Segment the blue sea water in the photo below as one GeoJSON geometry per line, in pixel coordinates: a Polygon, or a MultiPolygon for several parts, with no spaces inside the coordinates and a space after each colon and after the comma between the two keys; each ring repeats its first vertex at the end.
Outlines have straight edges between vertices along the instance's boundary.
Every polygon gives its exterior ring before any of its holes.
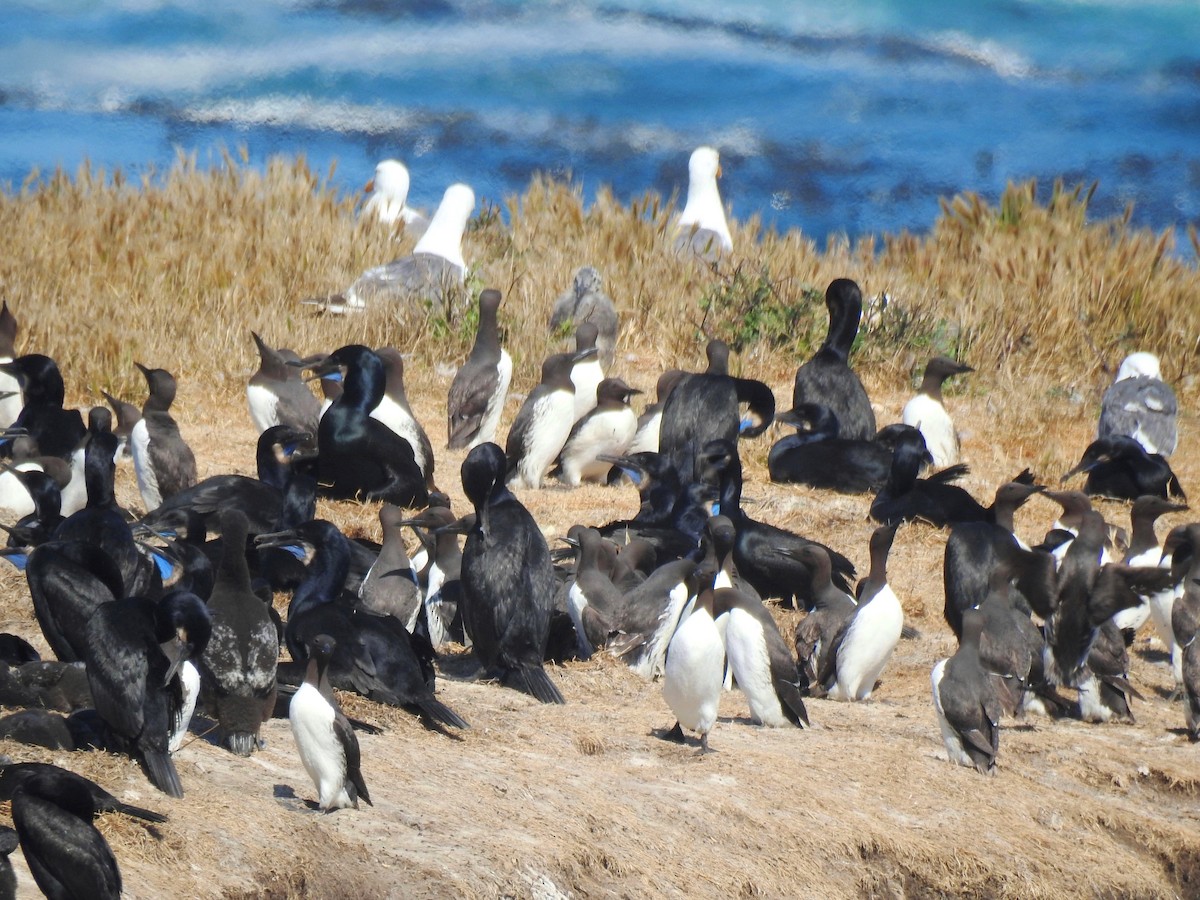
{"type": "Polygon", "coordinates": [[[1192,0],[855,0],[816,3],[763,0],[717,4],[710,0],[517,3],[504,0],[111,0],[30,0],[0,4],[0,184],[17,191],[31,172],[90,163],[133,173],[169,167],[180,150],[216,164],[222,148],[245,147],[255,165],[276,154],[302,154],[320,174],[336,163],[334,184],[347,191],[359,190],[380,158],[399,157],[413,173],[412,202],[432,209],[447,184],[460,179],[494,202],[523,190],[537,170],[576,179],[589,198],[604,184],[623,200],[684,190],[690,149],[708,143],[722,151],[722,193],[737,220],[757,214],[779,229],[799,228],[812,238],[927,229],[938,215],[938,198],[969,190],[995,199],[1009,180],[1098,182],[1093,215],[1116,215],[1132,202],[1137,225],[1181,228],[1200,219],[1200,7],[1192,0]]]}

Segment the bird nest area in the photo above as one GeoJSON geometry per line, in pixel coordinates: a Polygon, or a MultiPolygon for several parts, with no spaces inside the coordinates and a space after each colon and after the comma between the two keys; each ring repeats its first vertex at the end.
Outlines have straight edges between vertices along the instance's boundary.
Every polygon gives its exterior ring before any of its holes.
{"type": "MultiPolygon", "coordinates": [[[[707,756],[657,737],[674,722],[660,689],[605,655],[550,668],[567,706],[547,706],[500,686],[461,679],[460,652],[448,654],[437,695],[472,725],[454,740],[426,730],[407,713],[343,693],[345,711],[384,730],[359,734],[363,773],[375,806],[322,815],[285,719],[264,726],[265,748],[242,760],[198,734],[175,755],[185,798],[159,795],[132,761],[111,754],[50,752],[3,740],[0,751],[17,760],[51,761],[92,778],[121,799],[165,813],[170,821],[150,827],[111,813],[100,818],[131,897],[553,897],[570,896],[1174,897],[1200,895],[1200,747],[1188,744],[1163,647],[1144,629],[1130,651],[1136,725],[1037,719],[1003,723],[996,775],[988,778],[947,761],[930,697],[929,669],[955,647],[941,614],[944,532],[919,524],[899,528],[888,576],[918,637],[902,640],[868,703],[808,700],[809,730],[757,728],[739,691],[724,694],[707,756]]],[[[1200,328],[1196,270],[1172,258],[1157,237],[1084,222],[1082,199],[1057,193],[1044,208],[1016,189],[1002,216],[971,196],[948,202],[931,235],[817,249],[800,236],[762,233],[754,221],[734,225],[735,258],[716,272],[672,258],[664,248],[669,210],[651,196],[627,209],[604,196],[585,211],[577,189],[538,181],[507,206],[509,224],[481,216],[464,243],[475,281],[504,290],[500,319],[516,367],[499,434],[504,435],[544,356],[566,344],[545,331],[552,301],[580,264],[598,267],[623,319],[613,374],[650,393],[662,369],[702,367],[701,301],[742,273],[770,278],[770,296],[791,301],[841,275],[857,278],[869,299],[887,289],[893,300],[881,314],[870,299],[855,358],[882,424],[897,420],[923,362],[936,353],[954,352],[979,370],[948,384],[945,401],[963,435],[964,485],[981,501],[1026,466],[1050,484],[1074,464],[1094,432],[1100,395],[1127,349],[1156,349],[1181,396],[1180,447],[1170,462],[1186,490],[1200,484],[1193,345],[1200,328]]],[[[174,415],[196,455],[200,475],[254,471],[254,433],[245,406],[244,384],[256,365],[250,330],[304,355],[355,341],[404,350],[409,401],[437,447],[437,481],[460,513],[468,510],[458,475],[463,453],[443,449],[447,389],[473,335],[470,319],[399,324],[389,313],[318,319],[297,301],[343,288],[363,269],[412,250],[409,237],[372,230],[301,164],[275,163],[261,175],[232,163],[227,171],[178,170],[138,186],[84,172],[0,197],[0,227],[11,243],[0,263],[0,290],[23,324],[17,350],[49,353],[61,362],[71,404],[93,405],[103,389],[139,403],[145,391],[132,361],[170,368],[180,380],[174,415]]],[[[748,514],[829,544],[867,571],[870,500],[768,482],[766,452],[783,431],[777,426],[741,445],[748,514]]],[[[729,328],[754,316],[706,321],[740,346],[733,369],[768,383],[786,409],[794,371],[824,334],[825,310],[813,301],[789,339],[729,328]]],[[[575,523],[597,524],[633,515],[638,499],[632,486],[563,488],[519,492],[553,545],[575,523]]],[[[23,574],[0,567],[0,629],[28,637],[45,655],[23,574]]],[[[321,501],[317,511],[352,536],[381,537],[376,505],[321,501]]],[[[1017,515],[1018,534],[1038,541],[1059,510],[1036,496],[1017,515]]],[[[125,507],[141,506],[131,466],[118,467],[117,497],[125,507]]],[[[1128,526],[1127,504],[1098,503],[1108,520],[1128,526]]],[[[788,643],[802,613],[773,610],[788,643]]],[[[35,892],[17,852],[21,896],[35,892]]],[[[1189,518],[1176,512],[1159,523],[1160,532],[1189,518]]]]}
{"type": "MultiPolygon", "coordinates": [[[[757,728],[739,691],[725,693],[707,756],[657,737],[673,723],[659,686],[604,655],[551,668],[568,705],[549,707],[499,685],[459,680],[461,650],[447,654],[438,696],[472,724],[456,741],[428,731],[403,711],[343,693],[347,714],[383,728],[380,734],[359,733],[363,771],[375,806],[321,814],[285,719],[264,727],[267,746],[249,759],[236,758],[199,733],[175,755],[186,797],[175,801],[155,791],[135,764],[117,755],[44,751],[5,741],[0,750],[16,759],[53,762],[91,777],[123,800],[164,812],[170,821],[153,827],[109,813],[98,822],[120,862],[128,896],[320,897],[789,896],[1190,896],[1200,891],[1200,756],[1182,733],[1183,709],[1166,699],[1172,679],[1162,648],[1144,631],[1131,649],[1131,680],[1147,700],[1135,703],[1136,725],[1090,725],[1071,720],[1005,722],[996,775],[987,778],[946,760],[930,699],[929,669],[955,647],[941,616],[943,532],[918,524],[901,527],[890,558],[889,578],[919,636],[901,641],[870,702],[855,704],[809,699],[810,730],[757,728]]],[[[1045,454],[1048,481],[1067,469],[1095,426],[1086,406],[1054,418],[1047,407],[1038,446],[999,434],[997,423],[1037,415],[1045,389],[997,417],[986,375],[973,391],[946,400],[965,432],[964,455],[973,465],[965,484],[979,497],[1045,454]]],[[[743,444],[750,514],[819,538],[867,569],[868,499],[768,483],[764,461],[774,430],[743,444]]],[[[250,471],[255,435],[239,398],[190,399],[181,388],[180,425],[207,471],[250,471]]],[[[597,523],[629,513],[637,504],[633,487],[549,487],[520,494],[552,542],[576,522],[597,523]]],[[[30,638],[44,652],[22,575],[0,569],[0,626],[30,638]]],[[[351,534],[379,538],[376,506],[321,500],[318,512],[351,534]]],[[[1058,513],[1055,505],[1035,497],[1018,515],[1018,533],[1035,539],[1058,513]]],[[[438,481],[458,510],[467,508],[457,476],[462,452],[438,451],[438,481]]],[[[417,414],[436,435],[445,397],[432,386],[409,392],[417,414]]],[[[867,381],[880,421],[896,419],[907,392],[867,381]]],[[[1186,437],[1172,462],[1185,488],[1200,479],[1200,458],[1186,437]]],[[[138,501],[132,470],[118,470],[118,500],[135,509],[138,501]]],[[[775,616],[788,641],[802,613],[776,608],[775,616]]],[[[791,389],[783,366],[765,375],[780,397],[791,389]]],[[[1108,519],[1125,522],[1125,504],[1103,503],[1108,519]]],[[[1194,434],[1196,418],[1185,413],[1180,431],[1194,434]]],[[[17,853],[22,890],[33,890],[17,853]]],[[[1159,528],[1186,520],[1180,512],[1159,528]]]]}

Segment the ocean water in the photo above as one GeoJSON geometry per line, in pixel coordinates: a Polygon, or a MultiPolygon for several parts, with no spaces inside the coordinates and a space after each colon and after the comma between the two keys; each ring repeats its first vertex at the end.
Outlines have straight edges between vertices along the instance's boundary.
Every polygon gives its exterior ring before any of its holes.
{"type": "Polygon", "coordinates": [[[609,2],[506,2],[502,0],[175,0],[41,0],[0,4],[0,184],[17,191],[32,171],[73,170],[83,161],[132,173],[169,167],[179,152],[195,153],[201,165],[219,162],[221,149],[245,147],[255,165],[276,154],[301,155],[321,174],[336,163],[334,183],[346,192],[359,190],[380,158],[399,157],[412,172],[411,202],[432,209],[447,184],[461,179],[493,202],[523,190],[537,170],[575,179],[589,198],[604,184],[623,200],[685,190],[688,154],[702,143],[722,151],[722,195],[737,220],[756,215],[780,230],[798,228],[812,238],[927,229],[938,215],[938,198],[969,190],[995,199],[1009,180],[1098,182],[1093,215],[1116,215],[1132,202],[1137,225],[1183,228],[1200,218],[1200,7],[1192,0],[848,0],[839,3],[616,0],[609,2]]]}

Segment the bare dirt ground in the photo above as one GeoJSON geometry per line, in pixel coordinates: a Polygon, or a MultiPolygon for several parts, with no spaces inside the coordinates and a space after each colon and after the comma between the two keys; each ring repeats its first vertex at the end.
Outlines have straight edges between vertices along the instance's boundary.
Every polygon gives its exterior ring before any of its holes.
{"type": "MultiPolygon", "coordinates": [[[[568,704],[552,708],[495,685],[440,678],[439,696],[473,725],[457,742],[427,731],[405,713],[343,694],[346,712],[384,727],[382,735],[360,734],[363,769],[375,806],[323,815],[306,805],[315,797],[284,719],[268,723],[266,749],[244,761],[197,737],[176,755],[186,798],[173,800],[153,790],[136,765],[119,756],[49,752],[1,741],[0,750],[18,760],[47,760],[89,775],[121,798],[168,813],[169,823],[152,828],[111,813],[99,821],[119,860],[129,897],[661,897],[715,896],[1200,897],[1200,750],[1182,735],[1183,709],[1164,700],[1171,678],[1161,648],[1146,629],[1132,651],[1132,680],[1147,700],[1135,704],[1135,726],[1040,720],[1005,725],[997,774],[989,779],[947,762],[930,701],[929,669],[955,647],[941,616],[943,532],[916,525],[899,530],[889,575],[920,638],[901,642],[871,701],[856,705],[812,699],[810,730],[756,728],[740,693],[726,693],[707,757],[654,736],[674,722],[657,684],[644,681],[604,655],[551,670],[568,704]]],[[[981,499],[1026,465],[1055,482],[1090,438],[1099,393],[1078,398],[980,373],[947,402],[963,432],[968,488],[981,499]]],[[[767,483],[764,458],[775,430],[745,446],[748,513],[826,541],[867,569],[868,500],[767,483]]],[[[182,384],[176,414],[200,461],[201,475],[252,470],[254,438],[239,385],[219,378],[212,384],[182,384]]],[[[549,488],[522,496],[552,539],[577,521],[599,523],[634,510],[633,488],[549,488]]],[[[7,567],[0,571],[0,629],[25,635],[42,648],[23,577],[7,567]]],[[[436,447],[443,446],[446,378],[429,376],[409,394],[436,447]]],[[[1185,488],[1200,489],[1200,454],[1189,445],[1198,420],[1185,414],[1174,466],[1185,488]]],[[[322,503],[321,512],[354,534],[378,535],[374,508],[322,503]]],[[[881,424],[897,420],[908,386],[869,384],[881,424]]],[[[1019,516],[1018,531],[1039,539],[1058,508],[1036,497],[1019,516]]],[[[438,449],[438,482],[465,509],[457,473],[461,455],[438,449]]],[[[785,404],[795,361],[783,360],[764,373],[747,363],[743,373],[766,378],[785,404]]],[[[625,360],[639,387],[653,388],[649,362],[625,360]]],[[[120,470],[119,499],[137,505],[131,469],[120,470]]],[[[23,859],[16,853],[21,896],[37,896],[23,859]]],[[[779,611],[776,615],[789,644],[798,613],[779,611]]],[[[1124,504],[1103,504],[1108,519],[1128,524],[1124,504]]]]}

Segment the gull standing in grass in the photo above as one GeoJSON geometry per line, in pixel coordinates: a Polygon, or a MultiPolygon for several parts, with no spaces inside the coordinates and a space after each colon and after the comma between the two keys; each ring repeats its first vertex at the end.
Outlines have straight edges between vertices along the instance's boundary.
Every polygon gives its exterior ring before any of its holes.
{"type": "Polygon", "coordinates": [[[475,194],[466,184],[453,184],[448,188],[428,227],[411,254],[365,271],[341,294],[308,302],[330,313],[343,313],[362,310],[374,304],[415,301],[429,303],[436,309],[443,309],[465,282],[466,268],[461,245],[462,237],[475,205],[475,194]]]}
{"type": "Polygon", "coordinates": [[[598,330],[597,344],[603,368],[607,370],[612,366],[618,327],[618,316],[613,302],[602,289],[602,277],[596,269],[587,265],[575,271],[572,287],[563,292],[556,301],[549,323],[550,330],[555,331],[570,321],[578,325],[588,321],[595,324],[598,330]]]}
{"type": "Polygon", "coordinates": [[[689,162],[689,181],[686,205],[676,225],[674,246],[677,253],[695,256],[706,262],[714,262],[724,255],[731,252],[733,247],[717,183],[722,173],[718,150],[703,145],[692,152],[689,162]]]}
{"type": "Polygon", "coordinates": [[[1177,401],[1173,389],[1161,379],[1160,361],[1153,353],[1139,352],[1130,355],[1123,361],[1116,379],[1103,396],[1096,438],[1122,435],[1134,438],[1151,454],[1158,453],[1165,457],[1174,452],[1177,441],[1177,401]]]}
{"type": "Polygon", "coordinates": [[[382,224],[391,225],[400,219],[404,224],[405,232],[419,237],[428,229],[429,221],[419,212],[406,204],[410,188],[410,174],[405,165],[396,159],[386,159],[377,164],[374,177],[363,189],[370,194],[363,210],[363,216],[374,215],[382,224]]]}

